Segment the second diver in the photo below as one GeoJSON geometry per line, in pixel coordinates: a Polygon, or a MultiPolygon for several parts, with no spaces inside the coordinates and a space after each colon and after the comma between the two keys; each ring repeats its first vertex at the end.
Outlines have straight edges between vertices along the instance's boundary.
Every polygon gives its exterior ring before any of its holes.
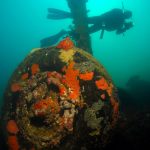
{"type": "MultiPolygon", "coordinates": [[[[99,31],[101,31],[100,37],[102,40],[104,33],[104,31],[116,31],[116,34],[121,34],[133,27],[133,22],[131,21],[126,21],[126,19],[130,19],[132,16],[132,12],[128,10],[124,11],[121,9],[116,8],[98,16],[89,17],[88,16],[87,21],[90,26],[89,27],[89,34],[99,31]]],[[[73,30],[71,31],[61,30],[60,32],[55,35],[52,36],[41,40],[41,46],[49,46],[55,44],[59,39],[60,38],[65,35],[75,36],[76,35],[73,30]]],[[[48,11],[49,13],[47,17],[49,19],[54,19],[56,20],[61,19],[72,18],[72,17],[71,13],[53,8],[49,8],[48,11]]]]}

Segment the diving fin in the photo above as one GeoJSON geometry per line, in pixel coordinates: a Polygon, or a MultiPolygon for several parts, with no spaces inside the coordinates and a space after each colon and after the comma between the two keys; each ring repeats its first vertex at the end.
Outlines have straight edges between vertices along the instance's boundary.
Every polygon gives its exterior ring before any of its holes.
{"type": "Polygon", "coordinates": [[[48,13],[47,18],[50,19],[57,19],[55,20],[59,19],[63,19],[70,18],[72,17],[71,13],[61,10],[53,8],[48,8],[49,15],[48,13]]]}
{"type": "Polygon", "coordinates": [[[40,41],[41,43],[41,47],[46,47],[51,46],[57,43],[60,38],[68,33],[67,31],[63,30],[60,31],[60,32],[52,36],[45,38],[40,41]]]}

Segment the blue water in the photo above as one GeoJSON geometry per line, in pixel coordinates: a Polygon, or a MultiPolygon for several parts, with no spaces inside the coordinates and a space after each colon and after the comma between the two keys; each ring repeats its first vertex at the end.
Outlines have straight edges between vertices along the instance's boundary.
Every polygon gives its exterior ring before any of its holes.
{"type": "MultiPolygon", "coordinates": [[[[66,0],[4,0],[0,0],[0,106],[2,102],[2,96],[8,81],[12,73],[19,63],[24,59],[31,49],[35,48],[40,47],[40,40],[46,37],[50,36],[59,32],[62,28],[66,30],[71,23],[71,19],[61,20],[49,20],[46,18],[47,14],[47,7],[56,8],[64,10],[69,11],[66,0]]],[[[150,81],[150,44],[149,40],[150,36],[150,29],[149,31],[150,23],[149,15],[150,13],[150,1],[146,0],[138,0],[134,1],[128,0],[123,0],[126,9],[132,10],[133,14],[132,19],[135,25],[132,29],[126,32],[124,36],[122,35],[116,35],[115,32],[105,32],[104,37],[101,41],[100,38],[100,32],[95,33],[91,35],[92,41],[93,54],[95,58],[101,62],[105,67],[111,76],[117,86],[121,87],[125,87],[128,80],[131,76],[135,75],[139,75],[142,79],[150,81]]],[[[90,16],[99,15],[114,8],[122,8],[122,0],[89,0],[87,4],[87,9],[91,11],[87,14],[90,16]]]]}

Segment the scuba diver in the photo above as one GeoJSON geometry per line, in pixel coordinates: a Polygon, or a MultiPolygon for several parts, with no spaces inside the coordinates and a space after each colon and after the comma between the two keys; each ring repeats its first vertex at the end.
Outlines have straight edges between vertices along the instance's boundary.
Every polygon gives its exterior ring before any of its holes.
{"type": "MultiPolygon", "coordinates": [[[[132,21],[128,21],[127,23],[126,19],[130,19],[132,16],[132,12],[128,10],[126,10],[115,8],[103,14],[98,16],[89,17],[88,16],[87,21],[90,26],[89,27],[89,34],[94,33],[98,31],[101,31],[100,37],[102,40],[104,33],[105,30],[110,32],[111,31],[116,31],[116,34],[121,34],[133,27],[133,23],[132,21]]],[[[68,31],[62,30],[57,34],[47,38],[41,40],[41,46],[47,46],[55,44],[59,39],[61,37],[65,35],[68,35],[74,37],[72,38],[77,38],[79,35],[78,36],[72,28],[71,31],[68,31]]],[[[48,11],[49,13],[47,17],[49,19],[59,20],[60,19],[72,18],[72,17],[71,13],[53,8],[49,8],[48,11]]]]}

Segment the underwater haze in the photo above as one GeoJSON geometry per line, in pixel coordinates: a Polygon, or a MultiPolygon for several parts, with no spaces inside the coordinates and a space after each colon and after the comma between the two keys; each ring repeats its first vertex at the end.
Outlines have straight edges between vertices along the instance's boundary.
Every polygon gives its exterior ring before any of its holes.
{"type": "MultiPolygon", "coordinates": [[[[102,63],[112,78],[115,83],[117,87],[121,87],[125,88],[128,81],[131,77],[136,75],[141,77],[143,81],[144,80],[150,82],[150,39],[150,21],[149,17],[150,11],[150,1],[146,0],[106,0],[88,0],[87,5],[88,12],[88,16],[94,16],[99,15],[108,11],[114,8],[122,8],[122,1],[126,10],[132,10],[133,15],[132,20],[134,23],[134,27],[126,32],[124,35],[116,35],[115,32],[105,32],[103,39],[100,39],[100,32],[98,32],[91,34],[92,48],[93,52],[93,56],[102,63]]],[[[47,19],[48,8],[55,8],[67,11],[69,10],[66,0],[9,0],[0,0],[0,66],[1,70],[0,87],[0,106],[2,103],[2,97],[5,89],[7,85],[8,81],[14,70],[25,57],[30,53],[31,49],[40,47],[40,40],[46,37],[53,35],[57,33],[62,29],[68,29],[68,26],[72,23],[72,19],[56,20],[51,20],[47,19]]]]}

